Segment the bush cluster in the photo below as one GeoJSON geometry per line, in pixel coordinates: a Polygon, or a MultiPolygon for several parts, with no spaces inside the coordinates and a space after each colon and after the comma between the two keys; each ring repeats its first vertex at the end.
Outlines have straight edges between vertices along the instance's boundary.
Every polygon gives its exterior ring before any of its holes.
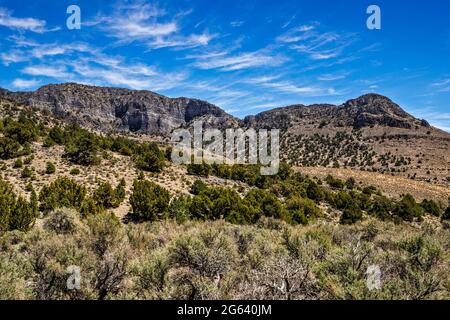
{"type": "Polygon", "coordinates": [[[38,213],[37,195],[32,189],[31,194],[30,201],[28,201],[22,197],[15,194],[11,185],[0,178],[0,231],[16,230],[25,231],[30,230],[33,226],[38,213]]]}

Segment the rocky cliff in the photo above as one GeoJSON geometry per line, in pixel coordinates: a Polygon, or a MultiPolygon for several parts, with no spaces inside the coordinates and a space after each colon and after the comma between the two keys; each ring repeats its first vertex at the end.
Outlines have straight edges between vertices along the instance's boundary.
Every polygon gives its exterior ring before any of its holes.
{"type": "Polygon", "coordinates": [[[399,106],[386,97],[375,94],[369,94],[346,102],[341,105],[320,104],[307,106],[303,105],[295,105],[263,112],[254,116],[248,116],[242,121],[228,114],[220,108],[205,101],[187,98],[171,98],[148,91],[138,91],[118,88],[98,87],[70,83],[58,85],[47,85],[33,92],[10,92],[0,88],[0,96],[43,110],[47,110],[53,114],[86,127],[105,132],[113,131],[138,133],[163,136],[168,136],[173,129],[188,125],[195,119],[201,119],[205,122],[205,126],[212,126],[222,128],[237,126],[245,126],[259,128],[272,128],[285,129],[314,123],[318,127],[340,128],[347,127],[358,129],[377,126],[408,129],[419,127],[429,128],[428,122],[417,119],[407,113],[399,106]]]}
{"type": "Polygon", "coordinates": [[[61,85],[47,85],[33,92],[9,92],[5,90],[0,91],[0,96],[2,96],[38,109],[49,111],[55,115],[77,123],[83,126],[104,132],[115,131],[167,136],[174,129],[185,125],[199,117],[208,116],[215,124],[219,123],[225,126],[231,126],[239,121],[226,113],[221,109],[207,102],[195,99],[183,98],[170,98],[148,91],[137,91],[125,89],[89,86],[70,83],[61,85]]]}

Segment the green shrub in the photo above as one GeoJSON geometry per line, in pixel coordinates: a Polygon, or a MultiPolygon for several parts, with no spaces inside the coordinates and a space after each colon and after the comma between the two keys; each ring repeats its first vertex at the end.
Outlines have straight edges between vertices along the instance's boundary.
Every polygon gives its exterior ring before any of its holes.
{"type": "Polygon", "coordinates": [[[21,158],[18,158],[14,163],[13,168],[22,168],[23,166],[23,162],[21,158]]]}
{"type": "Polygon", "coordinates": [[[94,134],[88,132],[84,132],[79,134],[74,137],[66,144],[64,156],[68,158],[72,163],[81,165],[85,166],[96,165],[100,163],[100,159],[97,155],[98,147],[98,143],[94,134]]]}
{"type": "Polygon", "coordinates": [[[206,220],[213,216],[213,203],[209,197],[204,193],[201,193],[201,194],[194,196],[190,205],[190,214],[192,218],[202,220],[206,220]]]}
{"type": "Polygon", "coordinates": [[[391,213],[394,208],[394,206],[393,202],[389,199],[383,196],[376,196],[371,203],[368,212],[371,215],[376,217],[381,220],[385,221],[390,220],[392,219],[392,215],[391,213]]]}
{"type": "Polygon", "coordinates": [[[126,194],[126,189],[125,191],[126,184],[125,179],[122,178],[117,186],[114,191],[115,195],[115,201],[114,206],[117,207],[125,200],[126,194]]]}
{"type": "Polygon", "coordinates": [[[115,207],[117,202],[116,201],[115,193],[114,190],[109,182],[105,182],[100,184],[98,188],[94,191],[93,196],[93,198],[97,205],[100,206],[104,207],[105,209],[109,209],[115,207]]]}
{"type": "Polygon", "coordinates": [[[65,143],[65,134],[64,132],[60,127],[56,126],[52,128],[51,128],[48,134],[48,138],[54,143],[61,145],[65,143]]]}
{"type": "Polygon", "coordinates": [[[117,187],[114,190],[109,182],[101,183],[97,189],[93,192],[93,198],[97,206],[103,207],[104,209],[108,209],[115,208],[119,207],[125,198],[125,181],[123,178],[119,183],[117,187]]]}
{"type": "Polygon", "coordinates": [[[27,231],[31,229],[34,225],[36,217],[35,213],[32,206],[22,197],[18,197],[11,215],[9,222],[9,230],[14,230],[27,231]]]}
{"type": "Polygon", "coordinates": [[[442,213],[442,211],[438,204],[435,201],[431,200],[424,199],[420,205],[424,210],[425,212],[433,215],[437,217],[440,217],[442,213]]]}
{"type": "Polygon", "coordinates": [[[156,143],[151,143],[147,145],[140,146],[134,159],[138,168],[138,169],[151,172],[158,173],[164,169],[165,165],[165,161],[166,161],[164,152],[160,149],[156,143]]]}
{"type": "Polygon", "coordinates": [[[324,193],[322,189],[318,184],[313,181],[310,181],[307,186],[306,193],[308,198],[318,202],[322,201],[324,198],[324,193]]]}
{"type": "Polygon", "coordinates": [[[33,173],[33,171],[27,166],[26,168],[25,166],[21,172],[21,178],[26,179],[32,177],[33,173]]]}
{"type": "Polygon", "coordinates": [[[286,201],[286,208],[288,212],[288,217],[289,221],[293,224],[301,224],[306,225],[310,221],[317,218],[321,217],[322,213],[320,209],[315,202],[309,199],[306,199],[294,196],[286,201]]]}
{"type": "Polygon", "coordinates": [[[203,192],[206,193],[210,193],[209,197],[213,202],[212,216],[209,218],[213,220],[222,219],[227,219],[231,213],[238,214],[239,212],[239,207],[242,200],[237,192],[229,188],[212,188],[208,191],[203,192]]]}
{"type": "Polygon", "coordinates": [[[187,165],[187,171],[189,175],[198,176],[207,177],[211,174],[212,170],[212,166],[206,163],[198,164],[193,163],[187,165]]]}
{"type": "Polygon", "coordinates": [[[70,175],[79,175],[81,171],[80,170],[79,168],[72,168],[69,172],[70,175]]]}
{"type": "Polygon", "coordinates": [[[450,220],[450,204],[449,207],[448,206],[445,212],[444,212],[442,216],[442,220],[450,220]]]}
{"type": "Polygon", "coordinates": [[[6,137],[0,137],[0,158],[6,160],[15,158],[21,155],[21,152],[22,148],[20,144],[18,142],[6,137]]]}
{"type": "Polygon", "coordinates": [[[190,193],[194,195],[198,195],[202,192],[207,190],[208,188],[208,187],[203,181],[199,180],[195,180],[191,187],[190,193]]]}
{"type": "Polygon", "coordinates": [[[341,224],[345,224],[350,225],[362,220],[363,216],[362,211],[359,207],[355,206],[351,206],[343,210],[343,212],[340,221],[341,224]]]}
{"type": "Polygon", "coordinates": [[[348,208],[352,206],[357,206],[356,201],[349,193],[343,191],[339,191],[333,195],[333,206],[338,209],[341,210],[348,208]]]}
{"type": "Polygon", "coordinates": [[[8,183],[0,179],[0,231],[16,230],[27,231],[31,229],[34,224],[36,216],[35,206],[36,204],[32,196],[32,200],[29,204],[23,197],[17,197],[13,190],[12,186],[8,183]]]}
{"type": "Polygon", "coordinates": [[[43,187],[39,194],[40,210],[46,213],[57,208],[65,207],[70,208],[80,209],[84,199],[86,195],[86,188],[83,186],[77,184],[74,180],[64,177],[60,177],[49,185],[43,187]]]}
{"type": "Polygon", "coordinates": [[[356,180],[352,177],[351,177],[346,180],[345,185],[347,189],[352,190],[356,187],[356,180]]]}
{"type": "Polygon", "coordinates": [[[55,165],[51,162],[47,162],[46,167],[46,174],[54,174],[56,172],[56,168],[55,165]]]}
{"type": "Polygon", "coordinates": [[[413,196],[409,194],[406,195],[402,197],[402,198],[397,204],[394,210],[394,214],[402,219],[406,221],[412,222],[416,219],[421,219],[424,211],[422,207],[418,204],[416,202],[413,196]]]}
{"type": "Polygon", "coordinates": [[[330,187],[337,189],[343,189],[345,185],[343,181],[339,179],[335,178],[330,175],[328,175],[325,180],[330,187]]]}
{"type": "Polygon", "coordinates": [[[85,197],[81,205],[80,209],[80,213],[82,217],[88,217],[93,215],[97,215],[103,213],[104,213],[105,209],[103,206],[99,206],[93,198],[89,196],[85,197]]]}
{"type": "Polygon", "coordinates": [[[36,140],[38,136],[38,131],[35,122],[21,115],[19,118],[19,122],[11,119],[5,119],[4,127],[3,131],[5,136],[17,142],[21,145],[32,142],[36,140]]]}
{"type": "Polygon", "coordinates": [[[284,213],[283,206],[280,200],[273,194],[266,190],[258,189],[253,189],[244,198],[251,207],[255,208],[256,212],[255,221],[262,216],[270,217],[280,219],[284,217],[284,213]]]}
{"type": "Polygon", "coordinates": [[[132,217],[138,220],[154,221],[163,217],[169,205],[170,195],[167,190],[154,183],[147,180],[134,180],[133,189],[130,199],[130,203],[132,207],[132,217]]]}
{"type": "Polygon", "coordinates": [[[181,195],[181,196],[173,198],[170,203],[168,210],[168,217],[177,221],[177,223],[183,223],[188,220],[189,220],[190,216],[190,209],[192,200],[190,196],[181,195]]]}

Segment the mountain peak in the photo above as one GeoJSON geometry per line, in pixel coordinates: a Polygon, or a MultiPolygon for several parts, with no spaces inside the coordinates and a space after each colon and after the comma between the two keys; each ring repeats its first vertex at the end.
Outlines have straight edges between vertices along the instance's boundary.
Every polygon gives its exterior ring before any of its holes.
{"type": "Polygon", "coordinates": [[[376,125],[381,125],[400,128],[411,128],[416,125],[429,126],[429,124],[423,121],[418,120],[404,110],[390,99],[382,95],[372,93],[361,96],[358,98],[347,101],[342,106],[346,113],[352,116],[354,120],[353,126],[358,128],[376,125]]]}
{"type": "Polygon", "coordinates": [[[403,110],[399,105],[395,103],[390,99],[385,96],[373,93],[370,93],[348,101],[343,104],[343,106],[351,109],[356,108],[358,113],[365,113],[373,115],[395,117],[407,119],[412,119],[413,117],[403,110]]]}

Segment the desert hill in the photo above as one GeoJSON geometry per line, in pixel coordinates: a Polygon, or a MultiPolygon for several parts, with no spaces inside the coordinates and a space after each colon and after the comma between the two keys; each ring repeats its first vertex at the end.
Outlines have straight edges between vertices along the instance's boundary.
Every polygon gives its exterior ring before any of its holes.
{"type": "Polygon", "coordinates": [[[271,110],[240,120],[228,114],[220,108],[205,101],[187,98],[169,98],[150,91],[138,91],[116,88],[106,88],[69,83],[58,85],[47,85],[33,92],[10,92],[4,89],[0,90],[0,97],[28,106],[67,121],[77,123],[84,127],[103,133],[130,133],[137,134],[144,138],[150,136],[169,137],[173,129],[188,126],[196,119],[203,120],[206,125],[222,128],[233,127],[276,128],[282,131],[282,159],[298,167],[322,167],[354,169],[392,175],[398,175],[416,180],[444,185],[450,185],[450,134],[431,126],[426,120],[416,119],[387,97],[375,94],[369,94],[347,101],[341,105],[319,104],[307,106],[303,105],[295,105],[271,110]]]}

